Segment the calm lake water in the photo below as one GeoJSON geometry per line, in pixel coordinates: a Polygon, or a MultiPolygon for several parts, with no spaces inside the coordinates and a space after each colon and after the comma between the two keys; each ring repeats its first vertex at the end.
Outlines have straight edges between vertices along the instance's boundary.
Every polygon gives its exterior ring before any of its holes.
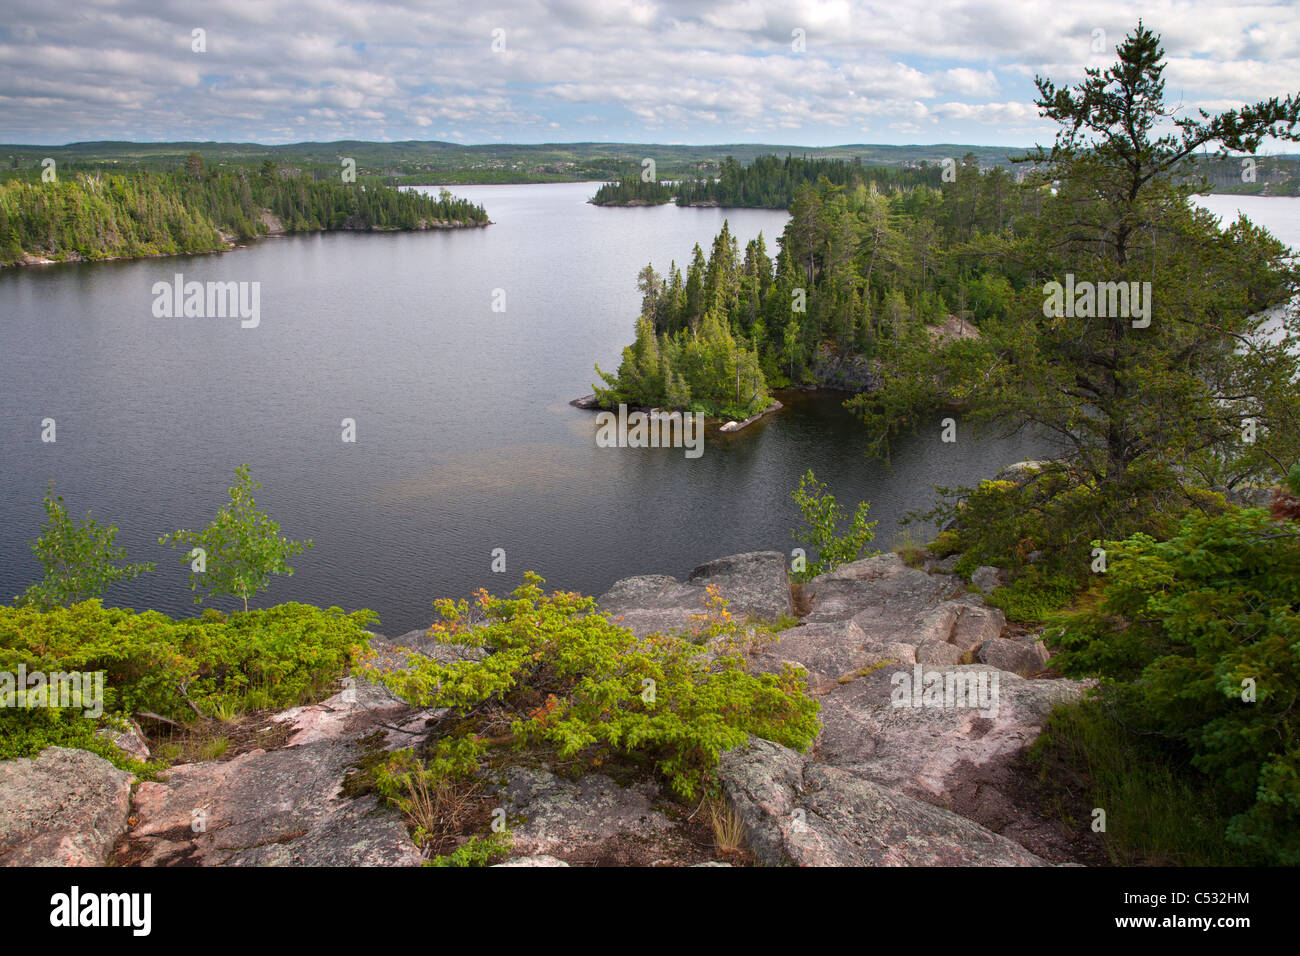
{"type": "MultiPolygon", "coordinates": [[[[160,533],[205,525],[224,501],[237,465],[247,462],[263,486],[256,499],[290,537],[315,539],[290,578],[278,578],[257,605],[290,600],[376,610],[388,635],[428,624],[434,597],[463,596],[479,586],[506,592],[531,568],[557,587],[597,594],[621,576],[643,573],[685,574],[702,561],[737,551],[792,548],[797,512],[787,494],[808,467],[844,502],[870,499],[880,547],[893,544],[899,517],[934,500],[933,486],[970,483],[1039,450],[1027,439],[976,438],[963,430],[956,445],[940,443],[938,420],[896,448],[892,470],[864,459],[862,428],[829,396],[798,399],[788,410],[735,436],[709,436],[702,458],[688,460],[680,449],[596,448],[594,415],[566,404],[591,390],[593,361],[612,371],[633,334],[639,267],[687,261],[695,241],[706,248],[726,218],[742,244],[762,230],[774,255],[786,215],[775,211],[658,208],[602,209],[585,204],[594,184],[458,187],[455,192],[485,204],[495,224],[485,229],[437,233],[309,236],[264,240],[230,254],[8,270],[0,278],[0,601],[20,593],[39,573],[27,543],[40,533],[44,485],[52,478],[72,513],[116,524],[131,560],[157,560],[159,572],[109,592],[110,604],[196,614],[178,554],[156,544],[160,533]],[[154,318],[152,285],[178,273],[188,281],[260,282],[260,325],[242,329],[238,318],[154,318]],[[494,548],[506,549],[507,573],[490,571],[494,548]],[[57,442],[40,441],[44,418],[57,420],[57,442]],[[340,441],[344,418],[356,420],[357,442],[340,441]],[[493,312],[494,290],[505,290],[505,312],[493,312]]],[[[1254,200],[1266,225],[1283,200],[1254,200]]],[[[1286,214],[1296,244],[1296,204],[1286,214]]]]}

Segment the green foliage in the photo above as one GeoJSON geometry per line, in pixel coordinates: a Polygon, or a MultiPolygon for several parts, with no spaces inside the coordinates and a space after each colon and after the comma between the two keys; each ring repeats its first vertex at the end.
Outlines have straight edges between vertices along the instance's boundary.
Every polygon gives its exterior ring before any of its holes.
{"type": "Polygon", "coordinates": [[[643,639],[597,612],[594,600],[565,592],[543,593],[540,578],[530,573],[509,599],[479,592],[473,606],[465,600],[435,602],[442,619],[432,630],[441,640],[476,645],[492,652],[483,660],[446,663],[415,657],[407,670],[375,675],[403,697],[420,706],[448,707],[467,717],[495,706],[512,715],[507,742],[519,747],[540,747],[566,763],[595,766],[613,756],[647,760],[682,798],[695,797],[723,751],[744,744],[750,733],[803,750],[817,734],[818,702],[805,696],[803,680],[788,667],[779,674],[749,674],[741,658],[725,652],[713,658],[701,647],[678,635],[651,635],[643,639]]]}
{"type": "Polygon", "coordinates": [[[83,523],[70,518],[61,497],[54,497],[52,481],[43,499],[46,518],[42,535],[30,546],[44,568],[44,579],[28,587],[20,602],[43,609],[77,603],[100,596],[110,584],[129,581],[156,568],[153,562],[121,566],[126,550],[113,546],[118,529],[114,526],[101,526],[87,514],[83,523]]]}
{"type": "Polygon", "coordinates": [[[896,166],[865,166],[857,160],[813,159],[788,155],[783,159],[773,154],[757,156],[746,166],[729,156],[722,162],[716,177],[686,179],[677,189],[677,200],[680,205],[708,205],[781,209],[788,208],[799,185],[819,182],[822,178],[839,186],[861,186],[867,184],[896,188],[912,187],[921,184],[937,186],[940,180],[940,168],[932,165],[917,169],[896,166]]]}
{"type": "Polygon", "coordinates": [[[656,181],[644,181],[638,174],[622,178],[617,182],[606,183],[598,189],[591,201],[594,205],[657,205],[671,202],[675,193],[674,186],[656,181]]]}
{"type": "Polygon", "coordinates": [[[1038,623],[1050,619],[1053,613],[1065,607],[1075,595],[1079,588],[1079,576],[1060,572],[1046,571],[1036,565],[1030,565],[1008,585],[994,589],[992,593],[986,596],[986,603],[1003,610],[1008,620],[1015,622],[1038,623]]]}
{"type": "Polygon", "coordinates": [[[474,836],[450,854],[437,856],[426,862],[426,866],[439,867],[478,867],[489,866],[507,857],[513,846],[513,841],[508,831],[492,832],[486,836],[474,836]]]}
{"type": "Polygon", "coordinates": [[[846,518],[845,512],[823,483],[818,482],[811,469],[801,477],[799,486],[790,494],[802,513],[806,527],[794,531],[794,538],[816,549],[816,558],[808,561],[806,569],[794,575],[797,580],[807,580],[863,557],[862,551],[874,538],[875,521],[868,521],[869,502],[859,502],[847,531],[840,535],[839,528],[846,518]]]}
{"type": "Polygon", "coordinates": [[[955,525],[942,534],[944,549],[950,553],[959,552],[961,556],[954,569],[959,574],[966,575],[983,565],[1015,569],[1023,564],[1028,552],[1036,549],[1036,542],[1041,535],[1041,525],[1027,507],[1030,492],[1011,481],[983,480],[974,488],[961,488],[954,492],[945,488],[938,489],[942,494],[955,497],[953,501],[939,504],[932,510],[920,516],[922,520],[947,524],[950,520],[955,525]]]}
{"type": "Polygon", "coordinates": [[[0,712],[0,761],[34,757],[49,746],[86,750],[143,779],[150,779],[165,766],[161,761],[143,762],[128,756],[108,738],[96,734],[109,721],[86,718],[81,710],[34,707],[30,708],[7,708],[0,712]]]}
{"type": "Polygon", "coordinates": [[[757,298],[766,281],[767,260],[761,236],[749,245],[743,265],[737,243],[725,222],[707,261],[697,244],[685,282],[675,267],[667,281],[648,266],[639,274],[638,284],[643,294],[642,315],[637,321],[635,342],[625,350],[616,376],[595,369],[606,386],[592,385],[600,405],[611,408],[623,403],[636,406],[690,409],[721,418],[743,419],[769,407],[771,400],[760,354],[762,323],[757,317],[757,298]],[[752,323],[739,330],[728,318],[735,310],[752,312],[752,323]]]}
{"type": "MultiPolygon", "coordinates": [[[[966,576],[984,564],[1010,570],[1012,582],[988,595],[987,602],[1004,610],[1010,620],[1040,623],[1071,602],[1072,598],[1099,578],[1093,569],[1093,551],[1100,541],[1092,535],[1097,523],[1122,535],[1140,531],[1162,538],[1174,533],[1182,516],[1191,513],[1218,514],[1225,509],[1221,496],[1198,492],[1158,494],[1154,483],[1147,485],[1145,494],[1160,507],[1148,513],[1110,511],[1092,482],[1058,462],[1046,462],[1025,481],[985,480],[974,488],[938,489],[951,499],[916,517],[928,522],[952,526],[936,540],[945,553],[961,553],[953,571],[966,576]]],[[[1136,475],[1128,487],[1139,487],[1136,475]]]]}
{"type": "Polygon", "coordinates": [[[422,759],[409,749],[395,752],[374,767],[375,788],[408,816],[412,824],[414,841],[419,846],[438,845],[451,837],[478,787],[474,779],[485,749],[475,736],[442,738],[433,743],[422,759]]]}
{"type": "Polygon", "coordinates": [[[264,210],[278,218],[286,232],[344,229],[419,229],[441,224],[486,224],[488,214],[479,206],[443,193],[436,197],[374,184],[342,183],[336,176],[319,181],[300,175],[283,175],[274,162],[258,174],[244,168],[205,173],[202,158],[193,153],[183,169],[164,174],[147,172],[64,176],[52,183],[12,180],[0,183],[0,263],[10,264],[30,253],[58,260],[73,258],[94,259],[217,251],[227,247],[223,232],[244,240],[268,232],[264,210]]]}
{"type": "MultiPolygon", "coordinates": [[[[263,707],[290,707],[324,694],[351,665],[355,652],[368,645],[366,630],[376,619],[372,611],[346,614],[336,607],[326,610],[295,603],[228,616],[209,610],[199,619],[175,620],[157,612],[106,608],[96,599],[64,608],[0,607],[0,673],[16,673],[20,665],[29,673],[104,672],[103,717],[149,711],[178,722],[194,719],[196,708],[209,715],[241,708],[254,694],[263,707]]],[[[0,737],[8,756],[31,756],[50,744],[82,747],[100,722],[85,717],[81,708],[0,708],[0,737]]],[[[87,746],[95,752],[116,760],[103,746],[87,746]]]]}
{"type": "MultiPolygon", "coordinates": [[[[1067,90],[1040,78],[1038,107],[1059,125],[1055,145],[1025,157],[1039,165],[1023,186],[1010,188],[1015,224],[982,235],[977,221],[993,211],[982,195],[994,183],[962,166],[936,207],[920,191],[894,204],[919,212],[910,243],[920,246],[930,231],[942,242],[930,255],[936,290],[950,306],[964,301],[978,321],[980,339],[931,348],[912,330],[886,338],[881,349],[883,386],[853,401],[883,454],[892,435],[923,420],[924,413],[948,399],[966,404],[970,423],[1034,429],[1061,439],[1070,455],[1070,483],[1083,490],[1089,507],[1055,511],[1046,538],[1121,539],[1187,503],[1199,487],[1273,481],[1280,461],[1294,461],[1300,452],[1300,356],[1290,321],[1281,336],[1266,336],[1267,307],[1292,299],[1300,279],[1285,245],[1243,219],[1225,229],[1190,201],[1184,166],[1200,150],[1251,151],[1269,134],[1296,140],[1300,97],[1270,100],[1214,116],[1182,119],[1165,133],[1164,56],[1157,37],[1140,25],[1118,48],[1118,62],[1108,70],[1089,69],[1085,81],[1067,90]],[[1105,283],[1150,283],[1143,307],[1091,307],[1082,297],[1105,283]],[[1050,283],[1069,284],[1068,275],[1078,282],[1073,300],[1057,311],[1049,300],[1050,283]],[[1242,438],[1247,418],[1259,428],[1256,441],[1242,438]]],[[[923,281],[911,309],[919,310],[927,290],[923,281]]]]}
{"type": "Polygon", "coordinates": [[[240,597],[247,612],[249,597],[268,586],[271,574],[293,575],[287,559],[313,546],[312,541],[296,542],[280,536],[278,524],[257,509],[252,491],[262,486],[251,481],[251,468],[246,464],[236,468],[236,483],[230,489],[231,502],[220,509],[214,522],[201,532],[181,530],[158,539],[160,544],[185,545],[188,549],[181,562],[191,565],[190,588],[196,592],[195,603],[201,603],[207,596],[230,595],[240,597]],[[203,570],[196,570],[195,560],[204,561],[203,570]],[[201,549],[204,555],[196,556],[195,549],[201,549]]]}
{"type": "Polygon", "coordinates": [[[1141,533],[1108,546],[1109,563],[1102,603],[1070,617],[1051,637],[1061,650],[1054,663],[1069,674],[1103,676],[1105,696],[1130,731],[1162,737],[1182,747],[1192,768],[1224,782],[1235,799],[1228,840],[1283,864],[1300,864],[1300,736],[1294,713],[1300,686],[1300,525],[1273,522],[1262,509],[1244,509],[1216,516],[1188,515],[1171,539],[1161,542],[1141,533]]]}

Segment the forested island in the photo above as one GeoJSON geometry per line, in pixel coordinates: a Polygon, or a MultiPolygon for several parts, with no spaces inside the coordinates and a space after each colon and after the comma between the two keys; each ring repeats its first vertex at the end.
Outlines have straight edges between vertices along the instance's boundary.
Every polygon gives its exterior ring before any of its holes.
{"type": "Polygon", "coordinates": [[[673,261],[663,275],[647,264],[637,279],[643,297],[635,342],[626,350],[617,375],[601,374],[605,386],[595,389],[601,403],[694,408],[712,414],[745,417],[767,404],[769,387],[824,386],[861,390],[878,380],[880,363],[927,344],[952,314],[973,336],[987,319],[1006,315],[1013,301],[1013,279],[1025,284],[1028,274],[1005,269],[1020,225],[1040,212],[1050,192],[1041,176],[1022,185],[999,167],[981,175],[973,164],[963,165],[952,183],[881,191],[874,182],[843,187],[821,176],[815,184],[800,183],[790,206],[791,215],[774,258],[762,234],[741,249],[725,223],[707,255],[697,244],[685,270],[673,261]]]}
{"type": "MultiPolygon", "coordinates": [[[[689,176],[673,182],[646,182],[638,176],[629,176],[602,185],[591,201],[596,205],[625,206],[660,204],[674,201],[680,206],[714,206],[783,209],[789,207],[799,186],[825,180],[835,185],[849,187],[871,184],[886,190],[922,185],[939,186],[943,166],[922,161],[918,166],[865,165],[858,159],[810,159],[787,154],[784,158],[768,154],[757,157],[747,166],[729,156],[719,164],[716,176],[689,176]]],[[[967,161],[975,161],[975,154],[967,153],[967,161]]]]}
{"type": "Polygon", "coordinates": [[[641,206],[666,204],[673,201],[677,190],[673,184],[654,180],[647,181],[638,176],[627,176],[615,182],[603,184],[589,202],[596,205],[641,206]]]}
{"type": "Polygon", "coordinates": [[[266,161],[257,169],[209,170],[195,153],[182,168],[163,173],[84,173],[42,181],[39,177],[10,179],[0,183],[0,265],[42,261],[83,260],[210,252],[262,235],[341,230],[412,230],[482,226],[490,221],[483,208],[443,191],[436,197],[390,187],[311,178],[266,161]]]}

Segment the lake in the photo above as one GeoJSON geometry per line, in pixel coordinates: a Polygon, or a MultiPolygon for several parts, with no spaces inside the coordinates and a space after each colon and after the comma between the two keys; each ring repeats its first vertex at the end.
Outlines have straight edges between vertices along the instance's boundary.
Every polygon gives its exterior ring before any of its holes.
{"type": "MultiPolygon", "coordinates": [[[[960,429],[957,444],[940,443],[938,420],[896,447],[892,469],[864,459],[864,432],[831,395],[797,397],[786,410],[734,436],[708,436],[702,458],[688,459],[681,449],[596,448],[594,415],[567,402],[591,391],[594,361],[614,371],[640,308],[635,274],[646,264],[686,263],[696,241],[706,249],[726,218],[741,245],[762,231],[774,256],[784,211],[595,207],[585,203],[596,184],[457,187],[453,192],[484,204],[495,224],[485,229],[399,234],[327,234],[262,240],[227,254],[3,270],[0,286],[0,601],[20,593],[40,570],[27,544],[40,533],[42,492],[51,478],[73,514],[116,524],[130,560],[157,560],[159,572],[108,592],[110,604],[196,614],[179,554],[156,544],[165,531],[206,526],[227,495],[237,464],[251,463],[261,505],[290,537],[316,541],[255,605],[291,600],[379,611],[382,633],[395,634],[430,623],[433,598],[465,596],[479,586],[503,593],[534,569],[554,587],[598,594],[620,577],[644,573],[684,575],[702,561],[743,550],[791,550],[798,513],[788,494],[809,467],[846,504],[870,499],[881,548],[893,544],[900,517],[933,501],[933,486],[971,483],[1040,450],[1026,437],[978,439],[960,429]],[[260,282],[260,321],[243,329],[239,318],[155,318],[153,284],[186,281],[260,282]],[[40,441],[45,418],[55,419],[57,442],[40,441]],[[490,570],[495,548],[506,550],[506,573],[490,570]],[[356,442],[341,441],[343,419],[355,420],[356,442]]],[[[1299,246],[1297,200],[1209,197],[1211,208],[1241,205],[1272,228],[1271,209],[1284,209],[1277,235],[1299,246]]]]}

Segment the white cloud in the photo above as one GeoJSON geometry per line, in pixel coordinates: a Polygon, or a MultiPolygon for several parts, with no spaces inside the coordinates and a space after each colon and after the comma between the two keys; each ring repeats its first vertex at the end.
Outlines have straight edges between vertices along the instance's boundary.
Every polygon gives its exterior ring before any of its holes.
{"type": "Polygon", "coordinates": [[[490,7],[445,0],[380,0],[359,4],[337,0],[210,0],[197,8],[165,0],[126,0],[80,7],[75,17],[43,0],[7,0],[7,28],[0,28],[0,140],[53,143],[144,130],[159,138],[189,137],[270,141],[280,137],[417,138],[438,124],[455,124],[457,140],[590,138],[604,130],[611,140],[652,129],[676,141],[710,142],[798,129],[808,143],[927,136],[936,141],[978,142],[985,137],[1035,133],[1045,127],[1033,106],[1033,74],[1049,75],[1060,84],[1079,81],[1086,65],[1105,65],[1139,16],[1164,37],[1169,99],[1190,108],[1210,104],[1239,104],[1300,89],[1300,41],[1291,4],[1117,0],[1088,2],[931,0],[923,5],[873,0],[520,0],[490,7]],[[198,25],[207,30],[208,52],[190,51],[190,31],[198,25]],[[1089,50],[1094,29],[1105,30],[1108,53],[1089,50]],[[492,53],[492,30],[506,30],[506,52],[492,53]],[[791,51],[790,33],[805,30],[806,51],[791,51]]]}
{"type": "Polygon", "coordinates": [[[971,96],[986,96],[995,94],[998,87],[996,76],[991,70],[979,71],[967,68],[954,68],[945,71],[944,76],[947,88],[959,94],[971,96]]]}

